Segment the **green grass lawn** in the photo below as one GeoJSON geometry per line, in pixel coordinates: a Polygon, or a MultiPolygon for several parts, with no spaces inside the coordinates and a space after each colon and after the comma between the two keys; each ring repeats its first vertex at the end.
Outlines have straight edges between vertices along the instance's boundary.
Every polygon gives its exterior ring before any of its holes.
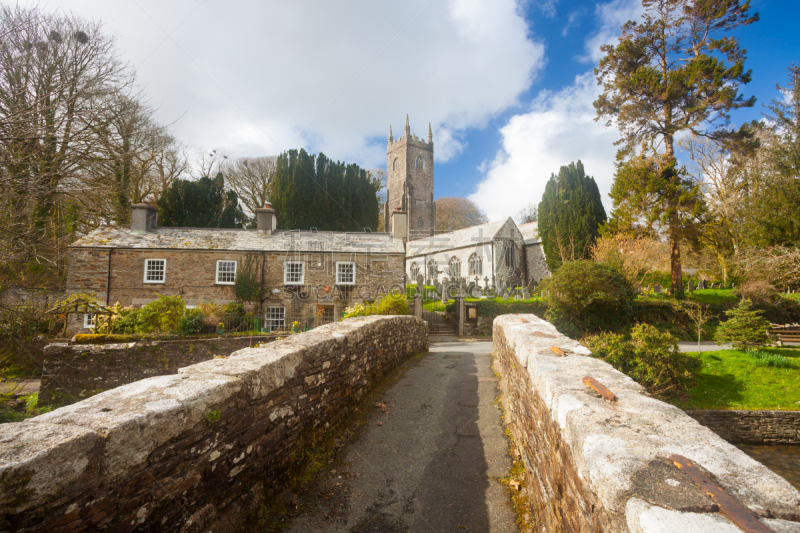
{"type": "Polygon", "coordinates": [[[767,348],[762,350],[792,359],[792,368],[778,368],[760,365],[742,350],[725,350],[702,353],[703,367],[698,373],[694,386],[688,392],[688,397],[668,399],[667,401],[685,410],[696,409],[790,410],[800,410],[800,349],[787,349],[767,348]]]}
{"type": "MultiPolygon", "coordinates": [[[[703,304],[735,304],[739,300],[732,289],[706,289],[704,290],[697,290],[690,293],[686,292],[687,300],[703,304]]],[[[666,301],[674,299],[673,297],[665,294],[656,295],[650,294],[638,296],[640,299],[657,300],[661,300],[666,301]]]]}

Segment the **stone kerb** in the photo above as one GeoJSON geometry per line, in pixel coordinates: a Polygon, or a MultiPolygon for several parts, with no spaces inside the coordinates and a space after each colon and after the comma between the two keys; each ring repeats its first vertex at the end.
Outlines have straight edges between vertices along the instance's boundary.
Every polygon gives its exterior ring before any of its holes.
{"type": "Polygon", "coordinates": [[[292,465],[293,454],[344,416],[349,408],[389,371],[411,355],[428,349],[425,322],[410,316],[372,316],[327,325],[263,347],[239,350],[226,359],[215,359],[180,369],[177,375],[153,377],[113,389],[24,422],[3,425],[0,434],[0,531],[92,531],[111,527],[116,531],[200,531],[246,519],[249,512],[292,465]]]}
{"type": "Polygon", "coordinates": [[[684,532],[689,531],[737,532],[739,528],[717,511],[714,502],[694,485],[687,475],[667,459],[673,453],[690,459],[720,486],[774,531],[800,531],[800,493],[782,478],[754,460],[675,407],[648,396],[644,388],[599,359],[592,358],[587,348],[559,333],[554,326],[532,315],[503,315],[494,320],[494,350],[506,379],[508,420],[524,460],[531,487],[530,507],[542,531],[684,532]],[[590,375],[613,392],[619,400],[613,404],[601,398],[581,381],[590,375]],[[566,355],[560,356],[550,348],[560,348],[566,355]]]}

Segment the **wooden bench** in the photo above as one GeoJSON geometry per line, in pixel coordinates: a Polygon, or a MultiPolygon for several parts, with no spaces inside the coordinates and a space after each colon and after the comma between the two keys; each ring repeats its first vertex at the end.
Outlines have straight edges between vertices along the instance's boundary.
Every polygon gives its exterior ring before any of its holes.
{"type": "Polygon", "coordinates": [[[770,335],[775,335],[778,339],[777,346],[782,346],[786,342],[800,342],[800,326],[778,326],[774,325],[769,331],[770,335]]]}

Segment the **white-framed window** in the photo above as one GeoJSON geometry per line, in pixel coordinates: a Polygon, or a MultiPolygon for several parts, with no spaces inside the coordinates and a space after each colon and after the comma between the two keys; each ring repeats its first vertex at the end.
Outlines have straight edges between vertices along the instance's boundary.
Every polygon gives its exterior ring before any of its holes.
{"type": "Polygon", "coordinates": [[[418,156],[416,159],[416,169],[424,169],[425,163],[424,164],[424,159],[422,156],[418,156]]]}
{"type": "Polygon", "coordinates": [[[217,260],[216,265],[216,284],[234,285],[235,281],[237,265],[237,261],[227,260],[217,260]]]}
{"type": "Polygon", "coordinates": [[[282,306],[270,306],[266,308],[265,321],[265,328],[269,331],[277,331],[285,329],[285,308],[282,306]]]}
{"type": "Polygon", "coordinates": [[[301,261],[286,261],[284,264],[284,285],[300,285],[304,284],[305,263],[301,261]]]}
{"type": "Polygon", "coordinates": [[[419,275],[419,265],[415,262],[411,263],[410,273],[413,283],[416,283],[416,280],[419,275]]]}
{"type": "Polygon", "coordinates": [[[165,283],[166,259],[145,259],[144,276],[144,283],[157,283],[161,284],[165,283]]]}
{"type": "Polygon", "coordinates": [[[482,259],[477,253],[473,253],[469,259],[469,276],[480,276],[483,274],[482,269],[482,259]]]}
{"type": "Polygon", "coordinates": [[[456,278],[461,276],[461,264],[460,260],[456,257],[452,257],[449,262],[449,273],[451,277],[456,277],[456,278]]]}
{"type": "Polygon", "coordinates": [[[95,327],[95,319],[96,315],[94,314],[84,314],[84,322],[83,327],[86,329],[90,329],[94,327],[95,327]]]}
{"type": "Polygon", "coordinates": [[[356,276],[356,266],[355,262],[336,262],[336,285],[354,285],[356,276]]]}

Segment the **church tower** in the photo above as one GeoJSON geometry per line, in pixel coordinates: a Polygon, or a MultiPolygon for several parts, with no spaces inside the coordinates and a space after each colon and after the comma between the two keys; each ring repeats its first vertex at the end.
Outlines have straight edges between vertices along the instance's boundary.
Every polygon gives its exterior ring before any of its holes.
{"type": "Polygon", "coordinates": [[[435,205],[433,195],[433,143],[430,122],[428,128],[427,142],[412,135],[407,114],[403,138],[394,141],[390,125],[387,152],[387,201],[384,207],[384,227],[388,229],[391,223],[391,212],[399,208],[408,213],[409,240],[417,239],[435,234],[435,205]]]}

